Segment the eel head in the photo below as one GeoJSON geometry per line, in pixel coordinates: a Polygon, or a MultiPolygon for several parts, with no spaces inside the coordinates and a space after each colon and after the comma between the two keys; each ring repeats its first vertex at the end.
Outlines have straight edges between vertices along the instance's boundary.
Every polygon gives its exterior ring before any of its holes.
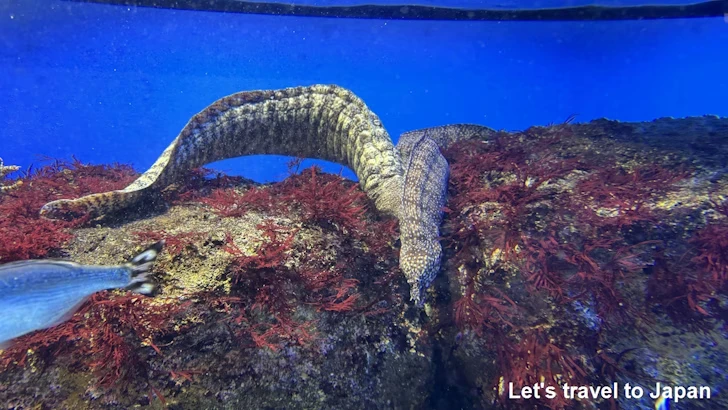
{"type": "Polygon", "coordinates": [[[426,291],[430,286],[434,280],[440,268],[442,253],[441,245],[435,241],[428,241],[417,246],[410,246],[403,244],[400,255],[400,266],[410,286],[410,298],[419,308],[424,305],[426,291]]]}

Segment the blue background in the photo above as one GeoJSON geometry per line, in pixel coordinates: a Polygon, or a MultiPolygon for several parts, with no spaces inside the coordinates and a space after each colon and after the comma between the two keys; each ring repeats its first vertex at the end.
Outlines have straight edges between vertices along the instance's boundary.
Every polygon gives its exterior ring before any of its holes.
{"type": "MultiPolygon", "coordinates": [[[[714,114],[728,117],[728,24],[722,19],[610,22],[428,22],[300,18],[143,9],[43,0],[6,0],[0,3],[0,155],[7,163],[27,166],[44,156],[68,158],[73,154],[86,163],[130,162],[141,172],[151,165],[191,116],[218,98],[237,91],[331,82],[352,89],[378,114],[394,139],[405,130],[458,122],[479,123],[493,128],[514,130],[561,121],[575,113],[579,122],[601,117],[630,121],[650,120],[658,117],[714,114]]],[[[255,157],[222,161],[213,167],[261,181],[277,180],[286,175],[285,158],[255,157]]],[[[517,2],[521,7],[581,4],[587,2],[530,2],[517,2]]],[[[487,6],[486,2],[462,1],[448,5],[487,6]]],[[[326,170],[337,173],[341,166],[329,164],[326,170]]],[[[502,1],[491,4],[513,6],[514,2],[502,1]]],[[[630,4],[625,1],[604,4],[630,4]]]]}

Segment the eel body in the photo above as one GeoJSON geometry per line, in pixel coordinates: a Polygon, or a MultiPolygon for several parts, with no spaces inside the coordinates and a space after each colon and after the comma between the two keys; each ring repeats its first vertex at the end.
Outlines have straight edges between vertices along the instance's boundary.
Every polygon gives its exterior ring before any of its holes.
{"type": "Polygon", "coordinates": [[[379,211],[398,216],[403,175],[401,162],[388,134],[375,114],[353,92],[337,86],[316,85],[275,90],[241,92],[220,99],[192,117],[177,137],[150,168],[129,186],[121,190],[89,195],[78,199],[52,201],[41,209],[41,215],[51,218],[59,217],[67,212],[103,214],[137,203],[145,193],[163,188],[176,181],[189,170],[217,160],[256,154],[274,154],[323,159],[348,166],[355,172],[363,189],[373,199],[379,211]]]}
{"type": "Polygon", "coordinates": [[[439,228],[442,222],[442,211],[446,200],[449,165],[441,153],[438,144],[423,133],[412,146],[406,168],[405,181],[403,188],[400,227],[401,248],[400,253],[400,266],[410,285],[411,298],[419,307],[424,301],[424,293],[439,272],[442,250],[439,240],[439,228]]]}
{"type": "Polygon", "coordinates": [[[439,151],[453,141],[493,131],[485,127],[464,124],[439,127],[405,133],[396,148],[378,117],[352,91],[333,85],[314,85],[282,89],[240,92],[218,100],[191,118],[178,136],[146,172],[124,189],[88,195],[77,199],[62,199],[46,203],[40,211],[42,216],[53,219],[86,214],[102,215],[136,204],[149,194],[158,192],[181,178],[189,170],[219,160],[253,154],[274,154],[323,159],[347,166],[355,172],[362,188],[372,200],[379,211],[399,218],[402,244],[400,264],[411,286],[412,300],[421,305],[426,290],[439,270],[441,254],[438,233],[447,186],[448,164],[439,151]],[[402,159],[406,159],[407,169],[403,169],[402,159]]]}

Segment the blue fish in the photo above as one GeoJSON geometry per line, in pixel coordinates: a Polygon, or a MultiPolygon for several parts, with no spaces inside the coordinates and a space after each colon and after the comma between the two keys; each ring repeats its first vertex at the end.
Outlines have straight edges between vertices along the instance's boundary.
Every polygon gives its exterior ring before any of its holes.
{"type": "Polygon", "coordinates": [[[655,402],[655,410],[670,410],[670,399],[661,394],[655,402]]]}
{"type": "Polygon", "coordinates": [[[52,327],[69,319],[86,299],[95,292],[107,289],[123,288],[147,295],[153,294],[157,286],[152,277],[150,269],[165,242],[161,241],[151,246],[124,264],[111,266],[83,265],[71,261],[57,260],[35,260],[19,261],[0,265],[0,349],[6,348],[11,340],[33,331],[52,327]]]}

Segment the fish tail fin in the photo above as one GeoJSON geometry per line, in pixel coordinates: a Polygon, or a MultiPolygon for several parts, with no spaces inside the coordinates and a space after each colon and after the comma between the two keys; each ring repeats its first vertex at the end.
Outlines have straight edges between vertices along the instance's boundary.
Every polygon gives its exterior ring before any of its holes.
{"type": "Polygon", "coordinates": [[[158,285],[152,276],[150,270],[153,264],[164,245],[163,240],[152,245],[137,255],[126,264],[131,270],[131,280],[125,289],[147,295],[152,295],[156,292],[158,285]]]}

